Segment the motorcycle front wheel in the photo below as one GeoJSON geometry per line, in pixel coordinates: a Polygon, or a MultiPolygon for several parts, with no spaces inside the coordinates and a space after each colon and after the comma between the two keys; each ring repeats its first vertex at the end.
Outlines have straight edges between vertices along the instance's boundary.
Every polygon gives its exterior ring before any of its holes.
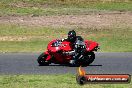
{"type": "Polygon", "coordinates": [[[38,59],[37,60],[39,64],[39,66],[46,66],[50,64],[47,60],[46,62],[47,55],[43,53],[38,57],[38,59]]]}

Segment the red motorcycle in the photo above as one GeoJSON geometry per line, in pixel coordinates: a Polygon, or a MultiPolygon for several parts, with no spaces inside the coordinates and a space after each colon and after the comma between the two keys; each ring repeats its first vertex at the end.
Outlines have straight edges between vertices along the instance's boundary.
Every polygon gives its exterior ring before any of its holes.
{"type": "MultiPolygon", "coordinates": [[[[69,63],[73,56],[74,54],[75,56],[75,52],[73,52],[73,47],[71,43],[71,42],[66,41],[62,41],[58,39],[54,40],[53,40],[50,42],[49,43],[47,47],[47,51],[46,51],[39,56],[37,60],[40,66],[45,65],[43,66],[48,65],[52,63],[57,64],[61,64],[70,65],[69,63]]],[[[80,53],[79,53],[77,57],[78,57],[76,61],[76,66],[87,66],[93,62],[95,58],[94,50],[95,51],[96,51],[100,48],[98,47],[99,45],[98,43],[93,41],[86,40],[80,43],[78,41],[75,45],[79,46],[78,47],[78,49],[80,53]],[[84,48],[81,47],[85,47],[85,51],[84,48]],[[82,50],[83,52],[82,54],[81,52],[82,50]],[[84,45],[81,44],[83,43],[84,45]]]]}

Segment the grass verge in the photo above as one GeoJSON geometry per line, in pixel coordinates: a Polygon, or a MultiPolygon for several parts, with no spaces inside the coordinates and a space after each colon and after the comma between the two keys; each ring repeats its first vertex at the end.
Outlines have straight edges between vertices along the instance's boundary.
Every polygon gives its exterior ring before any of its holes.
{"type": "Polygon", "coordinates": [[[11,0],[13,1],[7,0],[1,0],[0,3],[0,16],[4,16],[11,15],[15,16],[18,15],[30,15],[35,16],[52,15],[72,15],[85,14],[89,14],[91,12],[107,11],[132,11],[132,1],[130,0],[129,1],[127,0],[127,2],[119,0],[117,1],[109,1],[109,2],[106,0],[101,1],[97,0],[92,1],[86,0],[36,0],[11,0]]]}
{"type": "Polygon", "coordinates": [[[83,88],[81,87],[86,88],[131,88],[132,86],[132,82],[129,84],[88,84],[81,86],[76,83],[76,80],[75,75],[69,74],[62,74],[60,75],[0,75],[0,87],[3,88],[83,88]]]}
{"type": "MultiPolygon", "coordinates": [[[[46,49],[48,42],[49,42],[54,39],[58,39],[67,37],[67,32],[70,30],[65,28],[60,28],[42,27],[32,27],[16,25],[9,25],[5,24],[7,25],[1,25],[0,28],[0,52],[42,52],[46,49]]],[[[81,35],[84,39],[91,40],[98,42],[100,44],[101,50],[99,51],[104,52],[132,52],[132,45],[131,47],[132,42],[132,38],[131,33],[132,35],[132,29],[130,28],[119,28],[99,29],[89,28],[85,29],[81,28],[79,28],[75,30],[77,33],[77,35],[81,35]]]]}

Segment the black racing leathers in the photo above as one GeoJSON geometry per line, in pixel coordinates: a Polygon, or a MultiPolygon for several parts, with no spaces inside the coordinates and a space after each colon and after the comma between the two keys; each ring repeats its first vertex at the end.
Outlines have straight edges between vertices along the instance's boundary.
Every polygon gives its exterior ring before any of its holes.
{"type": "MultiPolygon", "coordinates": [[[[81,57],[81,54],[82,56],[86,49],[86,46],[84,42],[82,37],[81,36],[77,36],[74,41],[70,41],[72,45],[71,45],[73,48],[73,50],[69,52],[66,52],[64,53],[72,56],[74,57],[71,59],[75,61],[81,57]]],[[[66,39],[62,39],[62,41],[69,41],[68,38],[66,39]]]]}

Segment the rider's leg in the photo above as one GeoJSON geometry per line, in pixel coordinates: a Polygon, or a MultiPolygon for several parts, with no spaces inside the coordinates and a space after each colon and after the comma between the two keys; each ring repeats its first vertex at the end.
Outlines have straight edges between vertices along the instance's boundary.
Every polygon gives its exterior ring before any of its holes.
{"type": "Polygon", "coordinates": [[[76,53],[72,58],[70,61],[70,65],[71,64],[75,65],[78,58],[78,55],[80,54],[76,53]]]}

